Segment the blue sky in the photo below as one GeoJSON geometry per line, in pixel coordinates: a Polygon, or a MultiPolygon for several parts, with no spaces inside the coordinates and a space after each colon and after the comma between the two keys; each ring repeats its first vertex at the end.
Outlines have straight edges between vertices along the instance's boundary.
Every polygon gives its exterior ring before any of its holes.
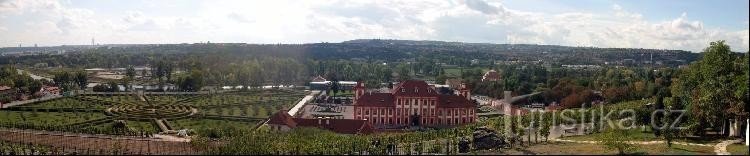
{"type": "Polygon", "coordinates": [[[459,41],[466,42],[549,44],[580,46],[671,49],[688,50],[698,52],[711,41],[726,40],[735,51],[748,51],[748,0],[724,0],[716,1],[694,0],[576,0],[572,1],[550,0],[383,0],[308,0],[304,1],[288,0],[263,1],[259,0],[179,0],[0,0],[0,47],[37,44],[42,45],[89,44],[93,37],[100,44],[154,43],[235,42],[252,43],[299,43],[338,42],[354,39],[371,38],[459,41]]]}
{"type": "Polygon", "coordinates": [[[610,11],[610,6],[617,4],[626,9],[643,14],[646,19],[650,21],[659,21],[668,20],[679,16],[683,13],[687,13],[693,19],[703,21],[707,27],[720,27],[735,30],[747,29],[747,25],[743,25],[748,19],[748,4],[749,0],[719,0],[715,1],[707,0],[508,0],[502,1],[505,6],[511,8],[523,8],[528,11],[533,11],[553,13],[559,13],[581,11],[599,13],[610,11]]]}

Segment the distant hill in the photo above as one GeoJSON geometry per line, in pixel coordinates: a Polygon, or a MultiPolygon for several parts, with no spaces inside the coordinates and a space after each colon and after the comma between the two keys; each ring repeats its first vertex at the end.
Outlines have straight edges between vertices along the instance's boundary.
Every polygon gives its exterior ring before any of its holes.
{"type": "Polygon", "coordinates": [[[608,64],[634,66],[654,64],[661,66],[677,66],[687,64],[699,58],[702,54],[679,50],[646,49],[636,48],[613,48],[575,47],[555,45],[512,44],[472,43],[435,41],[397,40],[369,39],[359,39],[336,43],[281,44],[210,43],[176,44],[126,44],[93,46],[73,46],[5,48],[0,48],[0,52],[47,50],[65,50],[69,52],[97,52],[117,54],[132,53],[150,53],[159,55],[173,53],[210,53],[214,55],[218,53],[234,56],[238,59],[267,56],[322,60],[357,59],[371,61],[386,62],[410,61],[420,58],[431,59],[450,64],[462,64],[469,63],[473,60],[481,60],[488,64],[498,61],[530,61],[557,64],[588,65],[603,65],[608,64]]]}

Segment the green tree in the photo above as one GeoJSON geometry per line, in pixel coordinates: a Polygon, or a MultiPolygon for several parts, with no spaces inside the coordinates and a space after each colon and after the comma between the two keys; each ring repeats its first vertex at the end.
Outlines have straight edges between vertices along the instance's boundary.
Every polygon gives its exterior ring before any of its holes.
{"type": "Polygon", "coordinates": [[[703,135],[703,128],[711,126],[720,126],[723,124],[708,124],[711,123],[724,123],[727,119],[734,118],[742,118],[743,115],[747,115],[743,108],[747,105],[747,80],[747,62],[737,61],[744,59],[731,52],[731,48],[722,41],[710,42],[710,46],[704,49],[703,58],[691,64],[680,76],[676,84],[672,89],[672,95],[679,97],[683,101],[674,101],[680,103],[684,103],[687,107],[690,113],[690,121],[694,123],[692,129],[703,135]]]}

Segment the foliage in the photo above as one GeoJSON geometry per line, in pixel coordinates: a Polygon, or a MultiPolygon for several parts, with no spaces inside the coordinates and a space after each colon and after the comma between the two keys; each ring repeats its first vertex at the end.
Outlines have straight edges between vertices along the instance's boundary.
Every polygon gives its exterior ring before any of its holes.
{"type": "Polygon", "coordinates": [[[625,130],[623,130],[619,128],[612,128],[612,129],[605,131],[603,135],[599,138],[605,146],[608,149],[613,150],[617,150],[619,155],[623,155],[635,148],[632,144],[628,144],[627,140],[630,140],[628,134],[627,136],[625,130]]]}
{"type": "MultiPolygon", "coordinates": [[[[702,133],[704,128],[711,127],[711,123],[721,123],[726,119],[747,116],[746,108],[748,101],[748,87],[747,82],[748,78],[747,59],[747,54],[743,56],[736,55],[732,53],[729,46],[723,41],[711,42],[710,46],[704,49],[704,58],[693,63],[679,75],[679,79],[676,84],[672,86],[672,94],[674,98],[680,100],[673,102],[685,106],[690,112],[690,121],[693,126],[693,130],[702,133]]],[[[722,124],[713,124],[714,128],[718,128],[722,124]]]]}

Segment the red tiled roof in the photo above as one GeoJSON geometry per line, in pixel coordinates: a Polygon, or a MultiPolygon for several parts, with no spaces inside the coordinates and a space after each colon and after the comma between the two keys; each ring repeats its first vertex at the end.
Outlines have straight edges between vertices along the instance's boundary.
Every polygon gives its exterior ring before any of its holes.
{"type": "Polygon", "coordinates": [[[474,106],[471,101],[463,97],[454,95],[440,95],[438,99],[438,106],[444,108],[459,108],[474,107],[474,106]]]}
{"type": "Polygon", "coordinates": [[[436,96],[438,95],[436,91],[432,88],[425,82],[423,81],[412,80],[408,80],[398,84],[391,92],[396,96],[400,96],[421,97],[425,97],[436,96]]]}
{"type": "Polygon", "coordinates": [[[337,133],[352,134],[369,134],[373,132],[373,126],[368,122],[364,120],[346,119],[312,119],[294,118],[294,121],[298,123],[298,126],[305,127],[315,127],[330,130],[337,133]]]}
{"type": "Polygon", "coordinates": [[[294,118],[284,111],[280,111],[271,116],[267,124],[286,125],[290,127],[291,128],[293,128],[298,125],[297,124],[293,119],[294,118]]]}
{"type": "Polygon", "coordinates": [[[430,87],[423,81],[418,81],[410,80],[401,83],[392,90],[392,93],[366,93],[359,98],[356,102],[356,106],[373,107],[395,107],[395,100],[394,102],[396,96],[419,97],[433,97],[437,98],[438,107],[445,108],[461,108],[474,107],[473,103],[469,100],[464,97],[456,95],[442,95],[437,93],[434,89],[430,87]],[[400,89],[403,88],[404,92],[400,89]],[[416,87],[417,91],[414,91],[416,87]]]}
{"type": "Polygon", "coordinates": [[[393,95],[390,93],[365,93],[358,99],[357,100],[357,105],[360,106],[382,107],[395,107],[393,95]]]}

